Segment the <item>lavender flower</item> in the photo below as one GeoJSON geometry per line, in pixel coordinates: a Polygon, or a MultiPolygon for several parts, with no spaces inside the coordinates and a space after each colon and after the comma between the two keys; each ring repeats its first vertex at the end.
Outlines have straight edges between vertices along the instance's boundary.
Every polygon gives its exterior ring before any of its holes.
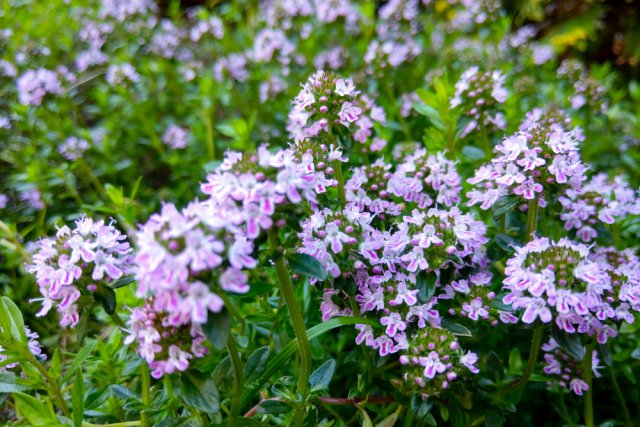
{"type": "Polygon", "coordinates": [[[55,72],[42,68],[35,70],[28,70],[17,79],[17,87],[19,100],[21,104],[37,106],[41,105],[43,99],[46,94],[62,94],[62,89],[61,84],[57,74],[55,72]]]}
{"type": "Polygon", "coordinates": [[[343,79],[323,71],[318,71],[307,80],[302,89],[293,101],[293,107],[289,114],[289,122],[286,128],[296,142],[317,137],[321,134],[333,134],[332,128],[341,125],[353,131],[353,139],[363,144],[373,135],[372,130],[375,122],[385,123],[386,118],[382,109],[374,104],[372,100],[358,91],[351,79],[343,79]]]}
{"type": "Polygon", "coordinates": [[[598,236],[597,223],[612,224],[623,219],[628,215],[640,215],[640,202],[637,194],[629,185],[623,176],[619,176],[609,179],[604,172],[596,175],[577,190],[570,189],[559,200],[564,210],[560,216],[566,230],[576,230],[576,236],[587,243],[598,236]]]}
{"type": "Polygon", "coordinates": [[[448,389],[452,382],[470,372],[474,374],[480,372],[476,366],[479,357],[474,352],[464,352],[455,338],[451,333],[443,329],[433,328],[421,331],[410,338],[408,347],[403,351],[399,359],[402,366],[404,383],[408,387],[421,395],[423,399],[439,395],[442,390],[448,389]]]}
{"type": "MultiPolygon", "coordinates": [[[[596,337],[599,343],[605,343],[609,337],[615,337],[618,331],[612,326],[621,321],[634,321],[630,310],[637,311],[640,307],[634,302],[638,297],[637,281],[639,277],[637,257],[621,258],[619,262],[622,267],[612,266],[605,255],[593,256],[587,246],[564,239],[552,243],[546,238],[536,238],[523,247],[517,249],[515,254],[507,263],[503,285],[508,292],[503,301],[517,309],[523,309],[521,320],[529,325],[538,319],[543,323],[554,322],[559,329],[568,333],[578,333],[596,337]]],[[[599,251],[595,254],[603,254],[599,251]]]]}
{"type": "Polygon", "coordinates": [[[527,200],[537,200],[539,205],[544,207],[547,203],[546,189],[549,193],[566,191],[566,189],[578,190],[585,179],[585,167],[580,159],[578,144],[583,138],[578,128],[568,131],[562,125],[568,121],[554,111],[543,112],[535,109],[521,126],[521,130],[503,140],[494,150],[496,156],[491,163],[481,166],[468,182],[478,187],[467,193],[470,206],[477,204],[483,209],[489,209],[503,195],[515,195],[527,200]]]}
{"type": "Polygon", "coordinates": [[[121,86],[127,83],[135,83],[140,80],[140,76],[132,65],[127,63],[117,65],[113,64],[108,67],[106,74],[106,81],[112,86],[121,86]]]}
{"type": "Polygon", "coordinates": [[[451,107],[463,106],[463,115],[469,118],[469,122],[463,131],[461,136],[469,135],[472,131],[482,129],[497,130],[504,129],[506,123],[503,115],[499,110],[499,105],[505,102],[507,94],[504,84],[505,76],[499,71],[483,72],[477,66],[473,66],[464,72],[455,86],[456,90],[455,95],[451,102],[451,107]]]}
{"type": "Polygon", "coordinates": [[[83,154],[86,150],[90,148],[89,144],[86,140],[75,137],[68,137],[58,148],[58,152],[65,158],[70,161],[74,161],[79,159],[83,154]]]}
{"type": "Polygon", "coordinates": [[[40,210],[44,209],[45,205],[42,199],[42,195],[38,189],[34,187],[29,187],[19,192],[19,199],[27,204],[27,206],[31,208],[36,210],[40,210]]]}
{"type": "Polygon", "coordinates": [[[37,242],[33,250],[32,261],[27,267],[27,271],[35,275],[42,297],[34,300],[42,302],[42,307],[36,316],[45,316],[55,305],[60,315],[60,326],[65,327],[74,327],[79,319],[78,309],[76,302],[81,295],[91,295],[97,288],[97,284],[108,283],[132,272],[130,253],[131,249],[124,236],[114,227],[113,222],[106,224],[103,220],[95,221],[87,217],[82,217],[76,221],[73,230],[66,226],[59,228],[55,238],[45,238],[37,242]]]}
{"type": "MultiPolygon", "coordinates": [[[[547,382],[548,387],[556,384],[562,388],[567,389],[571,391],[578,396],[582,396],[583,392],[590,389],[583,379],[583,365],[582,361],[578,360],[567,354],[561,349],[552,337],[550,340],[542,346],[544,361],[543,372],[554,379],[547,382]]],[[[597,351],[593,351],[592,356],[592,370],[595,377],[597,378],[601,376],[599,372],[600,367],[597,351]]]]}
{"type": "Polygon", "coordinates": [[[175,326],[170,319],[171,313],[158,312],[153,308],[155,304],[151,300],[141,307],[133,308],[129,321],[130,332],[125,339],[125,344],[137,343],[136,351],[149,365],[151,369],[151,374],[154,378],[158,379],[167,374],[185,371],[189,366],[190,360],[202,357],[208,353],[208,349],[203,344],[205,338],[199,326],[193,325],[175,326]]]}
{"type": "Polygon", "coordinates": [[[164,133],[162,137],[162,141],[169,146],[174,149],[180,149],[185,148],[188,144],[188,139],[189,135],[185,129],[179,126],[175,125],[170,125],[164,133]]]}

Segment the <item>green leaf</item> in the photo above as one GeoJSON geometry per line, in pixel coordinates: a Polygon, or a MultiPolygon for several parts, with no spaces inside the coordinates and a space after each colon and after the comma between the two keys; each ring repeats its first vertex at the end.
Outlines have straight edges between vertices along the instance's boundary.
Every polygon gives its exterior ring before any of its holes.
{"type": "Polygon", "coordinates": [[[3,334],[6,339],[12,339],[22,344],[26,345],[27,341],[23,317],[20,311],[14,302],[9,298],[4,295],[0,301],[0,323],[3,329],[3,334]]]}
{"type": "Polygon", "coordinates": [[[265,367],[270,355],[270,346],[264,346],[259,348],[250,355],[247,360],[244,367],[244,374],[245,382],[250,382],[258,378],[261,373],[264,372],[265,367]]]}
{"type": "Polygon", "coordinates": [[[375,425],[375,427],[393,427],[396,423],[403,409],[401,405],[399,405],[397,409],[391,414],[375,425]]]}
{"type": "Polygon", "coordinates": [[[521,355],[519,349],[515,346],[510,352],[508,362],[510,371],[518,374],[522,372],[523,367],[521,355]]]}
{"type": "Polygon", "coordinates": [[[126,286],[136,281],[134,277],[123,277],[111,283],[110,286],[111,289],[115,289],[126,286]]]}
{"type": "Polygon", "coordinates": [[[436,291],[436,285],[437,277],[435,273],[431,272],[422,271],[417,275],[416,280],[416,286],[418,290],[418,298],[421,303],[426,303],[431,300],[436,291]]]}
{"type": "Polygon", "coordinates": [[[215,384],[211,378],[198,378],[190,374],[183,374],[180,379],[180,394],[182,399],[186,404],[204,412],[213,414],[219,412],[219,394],[215,384]]]}
{"type": "MultiPolygon", "coordinates": [[[[248,386],[243,394],[240,406],[241,409],[247,406],[263,384],[265,384],[278,369],[283,366],[290,363],[292,357],[298,349],[298,343],[296,338],[285,346],[267,365],[266,369],[252,385],[248,386]]],[[[379,323],[370,319],[355,317],[336,317],[327,321],[308,329],[307,334],[309,340],[312,340],[335,328],[343,326],[361,324],[366,324],[379,327],[379,323]]]]}
{"type": "Polygon", "coordinates": [[[287,259],[293,271],[302,275],[313,277],[321,281],[325,281],[328,275],[326,271],[318,260],[310,255],[297,253],[296,254],[288,255],[287,259]]]}
{"type": "Polygon", "coordinates": [[[471,337],[472,335],[471,331],[467,328],[457,323],[451,321],[447,319],[442,319],[441,324],[442,328],[446,329],[454,335],[459,336],[464,336],[471,337]]]}
{"type": "Polygon", "coordinates": [[[503,299],[507,294],[508,293],[503,293],[498,295],[490,302],[490,306],[498,310],[508,312],[513,312],[514,310],[512,306],[504,303],[503,299]]]}
{"type": "Polygon", "coordinates": [[[209,313],[208,316],[207,323],[203,327],[203,331],[208,340],[215,348],[220,349],[225,348],[230,330],[230,325],[231,319],[227,309],[225,308],[219,313],[209,313]]]}
{"type": "Polygon", "coordinates": [[[230,357],[227,355],[222,359],[214,369],[212,374],[212,378],[214,382],[219,388],[224,389],[226,385],[230,385],[233,378],[233,372],[230,357]]]}
{"type": "Polygon", "coordinates": [[[261,402],[258,408],[257,413],[264,414],[272,414],[272,415],[288,413],[293,409],[288,403],[281,400],[269,399],[261,402]]]}
{"type": "Polygon", "coordinates": [[[494,218],[499,217],[503,215],[514,208],[520,203],[521,199],[514,195],[506,195],[499,198],[493,206],[491,210],[492,215],[494,218]]]}
{"type": "Polygon", "coordinates": [[[480,160],[485,158],[486,155],[484,151],[478,147],[470,145],[465,145],[462,150],[462,155],[466,158],[472,161],[480,160]]]}
{"type": "Polygon", "coordinates": [[[128,388],[122,385],[116,384],[111,384],[108,388],[113,395],[119,399],[132,399],[139,400],[139,397],[132,391],[128,388]]]}
{"type": "Polygon", "coordinates": [[[235,297],[240,298],[246,299],[250,298],[254,298],[257,296],[262,295],[271,291],[274,289],[274,284],[267,282],[252,282],[249,290],[247,293],[234,295],[235,297]]]}
{"type": "Polygon", "coordinates": [[[92,341],[87,342],[76,355],[70,365],[68,369],[64,375],[62,381],[63,383],[69,381],[71,378],[93,351],[97,343],[97,341],[90,340],[92,341]]]}
{"type": "Polygon", "coordinates": [[[585,348],[581,341],[579,334],[568,334],[564,332],[560,331],[553,327],[551,334],[561,349],[571,356],[578,360],[582,360],[585,355],[585,348]]]}
{"type": "Polygon", "coordinates": [[[50,363],[49,373],[55,380],[59,379],[61,374],[61,362],[59,348],[55,348],[53,355],[51,359],[51,365],[50,363]]]}
{"type": "Polygon", "coordinates": [[[418,423],[423,423],[429,415],[433,405],[431,401],[423,399],[416,394],[413,394],[410,401],[409,410],[413,413],[414,419],[418,423]]]}
{"type": "Polygon", "coordinates": [[[608,345],[604,344],[599,344],[597,348],[598,356],[607,366],[611,366],[613,362],[613,359],[611,351],[608,345]]]}
{"type": "Polygon", "coordinates": [[[41,388],[37,386],[27,383],[24,379],[19,377],[13,373],[9,372],[4,373],[0,373],[0,393],[9,393],[26,391],[41,388]]]}
{"type": "Polygon", "coordinates": [[[78,343],[82,343],[86,335],[88,329],[92,308],[89,304],[81,309],[79,320],[76,326],[76,338],[78,343]]]}
{"type": "Polygon", "coordinates": [[[29,422],[32,426],[55,426],[59,425],[58,421],[54,418],[46,405],[35,398],[29,395],[19,392],[14,392],[13,395],[15,403],[16,411],[29,422]]]}
{"type": "Polygon", "coordinates": [[[485,421],[485,427],[501,427],[505,424],[505,419],[503,415],[498,411],[494,409],[490,409],[486,414],[485,421]]]}
{"type": "Polygon", "coordinates": [[[514,238],[504,233],[498,233],[494,238],[497,245],[503,250],[508,253],[513,253],[518,247],[522,246],[521,242],[514,238]]]}
{"type": "Polygon", "coordinates": [[[325,362],[313,372],[309,378],[309,383],[311,387],[311,392],[317,391],[328,388],[330,382],[335,372],[336,363],[334,359],[330,359],[325,362]]]}
{"type": "Polygon", "coordinates": [[[101,303],[106,313],[110,315],[114,314],[117,306],[116,295],[113,289],[103,284],[98,284],[96,290],[94,294],[96,300],[101,303]]]}
{"type": "Polygon", "coordinates": [[[81,370],[76,371],[76,378],[74,382],[73,386],[71,390],[72,404],[72,411],[74,427],[81,427],[84,417],[85,404],[84,395],[84,383],[83,376],[81,370]]]}
{"type": "Polygon", "coordinates": [[[122,188],[117,188],[111,184],[107,183],[104,187],[107,194],[113,203],[117,206],[122,206],[124,203],[124,198],[122,188]]]}

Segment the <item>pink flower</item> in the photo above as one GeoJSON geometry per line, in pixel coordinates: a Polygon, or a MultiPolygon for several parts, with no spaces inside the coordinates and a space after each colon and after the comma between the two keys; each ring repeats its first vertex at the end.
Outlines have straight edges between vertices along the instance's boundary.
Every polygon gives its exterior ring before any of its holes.
{"type": "Polygon", "coordinates": [[[392,313],[388,316],[381,317],[380,322],[383,326],[387,326],[385,332],[388,336],[393,337],[399,332],[397,331],[402,331],[406,330],[406,325],[401,316],[397,313],[392,313]]]}
{"type": "Polygon", "coordinates": [[[345,102],[342,106],[340,111],[338,115],[342,123],[346,126],[350,123],[356,122],[362,113],[362,109],[350,102],[345,102]]]}

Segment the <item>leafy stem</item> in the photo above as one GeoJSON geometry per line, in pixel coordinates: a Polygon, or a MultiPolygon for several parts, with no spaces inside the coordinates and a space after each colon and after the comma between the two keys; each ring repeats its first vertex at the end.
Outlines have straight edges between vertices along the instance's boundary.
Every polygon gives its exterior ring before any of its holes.
{"type": "Polygon", "coordinates": [[[594,427],[593,400],[592,381],[593,373],[592,368],[593,344],[591,343],[587,346],[584,358],[584,365],[583,370],[584,380],[588,387],[585,393],[584,402],[584,413],[585,427],[594,427]]]}
{"type": "Polygon", "coordinates": [[[56,401],[62,412],[66,417],[70,417],[70,413],[62,395],[60,388],[57,382],[49,373],[47,370],[36,358],[28,349],[23,349],[23,355],[27,358],[29,363],[35,367],[40,373],[46,382],[48,386],[49,391],[53,396],[56,401]]]}
{"type": "Polygon", "coordinates": [[[502,394],[504,396],[508,395],[512,391],[526,384],[529,380],[533,372],[542,343],[544,329],[544,325],[540,325],[534,329],[528,360],[523,374],[517,379],[510,383],[503,389],[502,394]]]}
{"type": "Polygon", "coordinates": [[[615,391],[617,398],[618,398],[625,421],[625,425],[628,427],[633,427],[633,422],[627,405],[623,394],[618,383],[616,373],[612,362],[609,367],[611,378],[611,383],[615,391]]]}
{"type": "Polygon", "coordinates": [[[228,422],[228,427],[236,427],[236,422],[239,414],[241,395],[244,381],[243,374],[243,368],[237,347],[232,334],[229,334],[227,342],[227,348],[230,358],[232,366],[234,372],[234,376],[232,396],[228,422]]]}
{"type": "Polygon", "coordinates": [[[143,406],[143,410],[141,411],[141,415],[140,425],[143,427],[150,427],[149,420],[148,410],[151,402],[150,395],[150,375],[149,368],[145,360],[141,364],[141,397],[143,406]]]}
{"type": "MultiPolygon", "coordinates": [[[[540,325],[534,329],[528,360],[525,370],[521,376],[509,384],[503,389],[502,393],[503,397],[507,395],[512,391],[527,383],[533,372],[542,343],[544,329],[544,325],[540,325]]],[[[538,219],[538,201],[535,199],[529,201],[527,213],[527,224],[525,240],[530,242],[533,238],[536,230],[538,219]]]]}
{"type": "Polygon", "coordinates": [[[538,202],[536,199],[528,201],[527,220],[527,226],[525,240],[528,242],[532,240],[537,227],[538,217],[538,208],[539,210],[538,202]]]}
{"type": "MultiPolygon", "coordinates": [[[[297,393],[305,402],[309,391],[309,378],[311,371],[311,349],[309,340],[306,331],[301,306],[296,299],[289,272],[284,258],[281,253],[276,254],[275,264],[279,288],[289,312],[295,335],[298,341],[300,360],[300,367],[297,385],[297,393]]],[[[295,409],[294,414],[294,426],[302,426],[305,418],[305,406],[300,406],[295,409]]],[[[268,236],[273,250],[278,250],[279,240],[273,229],[268,236]]]]}

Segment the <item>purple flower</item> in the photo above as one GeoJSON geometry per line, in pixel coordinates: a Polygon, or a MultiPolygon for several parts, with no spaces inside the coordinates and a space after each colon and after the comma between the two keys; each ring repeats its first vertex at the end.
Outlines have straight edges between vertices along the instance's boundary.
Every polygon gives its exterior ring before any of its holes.
{"type": "Polygon", "coordinates": [[[113,222],[106,224],[101,220],[97,222],[87,217],[83,217],[77,220],[73,230],[66,226],[60,228],[55,238],[45,238],[36,243],[32,255],[32,262],[27,267],[27,271],[35,275],[42,297],[33,300],[42,302],[42,309],[38,312],[38,316],[45,316],[55,305],[60,315],[60,323],[62,327],[75,326],[79,318],[76,302],[81,294],[80,290],[92,292],[97,281],[108,283],[132,272],[130,249],[125,236],[114,227],[113,222]]]}

